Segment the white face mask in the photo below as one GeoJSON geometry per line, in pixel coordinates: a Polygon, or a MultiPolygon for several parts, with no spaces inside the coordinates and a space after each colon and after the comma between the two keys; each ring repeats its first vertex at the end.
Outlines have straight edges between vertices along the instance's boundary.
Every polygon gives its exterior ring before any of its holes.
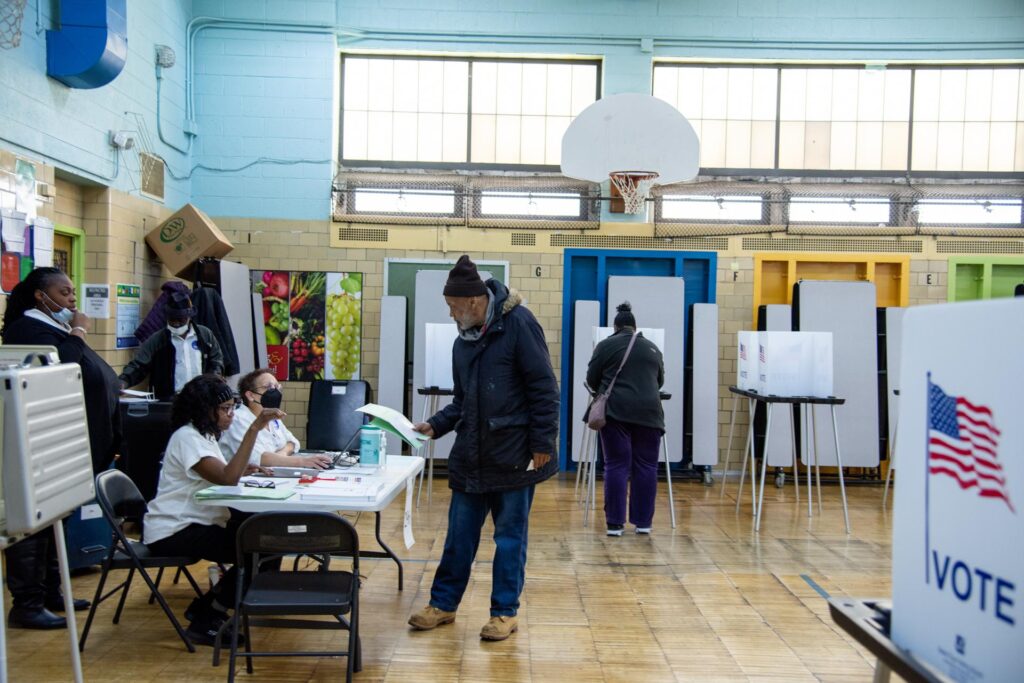
{"type": "Polygon", "coordinates": [[[42,292],[44,297],[52,304],[59,307],[57,311],[48,310],[48,312],[52,318],[63,325],[68,325],[74,316],[74,312],[67,308],[61,307],[51,298],[44,292],[42,292]]]}
{"type": "Polygon", "coordinates": [[[183,324],[185,325],[177,326],[167,325],[167,329],[173,334],[177,336],[181,337],[185,336],[187,332],[189,327],[188,323],[183,324]]]}

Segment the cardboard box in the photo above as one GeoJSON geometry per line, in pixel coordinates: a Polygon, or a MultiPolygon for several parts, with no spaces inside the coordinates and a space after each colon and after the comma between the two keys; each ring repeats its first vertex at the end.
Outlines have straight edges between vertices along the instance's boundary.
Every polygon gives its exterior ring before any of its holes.
{"type": "Polygon", "coordinates": [[[146,241],[169,270],[177,276],[186,279],[193,279],[191,267],[199,258],[206,257],[222,258],[232,250],[233,246],[209,217],[192,204],[187,204],[145,236],[146,241]]]}

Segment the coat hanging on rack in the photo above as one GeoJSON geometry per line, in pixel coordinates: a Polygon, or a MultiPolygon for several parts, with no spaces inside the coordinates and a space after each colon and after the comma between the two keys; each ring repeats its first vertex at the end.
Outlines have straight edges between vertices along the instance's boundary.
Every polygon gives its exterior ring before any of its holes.
{"type": "Polygon", "coordinates": [[[240,373],[240,363],[234,336],[221,295],[212,287],[204,286],[197,281],[192,293],[193,304],[197,311],[195,322],[209,328],[217,339],[223,355],[224,363],[224,376],[228,377],[240,373]]]}

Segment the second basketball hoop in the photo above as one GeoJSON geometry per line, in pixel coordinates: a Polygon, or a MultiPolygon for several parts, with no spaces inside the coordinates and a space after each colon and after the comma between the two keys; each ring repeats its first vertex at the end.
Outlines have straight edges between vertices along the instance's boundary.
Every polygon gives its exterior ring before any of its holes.
{"type": "Polygon", "coordinates": [[[654,185],[682,182],[694,178],[699,170],[699,142],[691,125],[677,109],[663,100],[645,94],[626,93],[603,98],[583,110],[569,126],[562,139],[561,168],[564,175],[597,183],[610,179],[612,185],[621,194],[626,213],[645,214],[646,202],[654,185]]]}

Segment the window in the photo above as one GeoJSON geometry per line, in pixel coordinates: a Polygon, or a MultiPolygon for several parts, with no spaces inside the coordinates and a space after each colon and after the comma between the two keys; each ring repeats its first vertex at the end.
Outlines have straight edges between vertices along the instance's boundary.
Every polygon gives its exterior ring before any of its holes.
{"type": "Polygon", "coordinates": [[[434,190],[410,188],[357,188],[352,193],[354,205],[353,210],[357,213],[414,214],[456,214],[456,200],[454,190],[434,190]]]}
{"type": "Polygon", "coordinates": [[[738,223],[764,222],[764,201],[762,196],[692,196],[667,194],[662,196],[662,203],[659,217],[664,220],[679,221],[738,223]]]}
{"type": "Polygon", "coordinates": [[[579,218],[583,212],[582,202],[583,198],[580,193],[550,193],[544,192],[532,193],[526,192],[484,191],[480,193],[478,215],[482,217],[492,216],[540,218],[579,218]]]}
{"type": "Polygon", "coordinates": [[[342,55],[341,159],[349,164],[442,165],[559,166],[562,135],[574,117],[599,97],[599,64],[593,61],[386,57],[342,55]]]}
{"type": "Polygon", "coordinates": [[[745,168],[773,168],[775,164],[775,127],[778,68],[726,67],[685,67],[655,65],[653,95],[676,106],[689,120],[701,142],[701,166],[708,168],[740,167],[745,168]]]}
{"type": "Polygon", "coordinates": [[[904,65],[875,68],[869,65],[700,65],[657,63],[654,68],[653,94],[675,106],[690,120],[701,142],[701,167],[712,169],[727,168],[886,173],[920,172],[987,174],[1024,172],[1024,71],[1019,65],[999,67],[904,65]]]}
{"type": "Polygon", "coordinates": [[[789,204],[789,219],[791,223],[812,223],[889,225],[891,218],[890,213],[891,203],[889,199],[880,197],[841,197],[819,198],[801,198],[793,197],[789,204]]]}
{"type": "Polygon", "coordinates": [[[935,199],[919,200],[916,205],[918,223],[922,225],[1021,225],[1024,220],[1022,216],[1022,200],[1009,198],[963,198],[961,199],[935,199]]]}

